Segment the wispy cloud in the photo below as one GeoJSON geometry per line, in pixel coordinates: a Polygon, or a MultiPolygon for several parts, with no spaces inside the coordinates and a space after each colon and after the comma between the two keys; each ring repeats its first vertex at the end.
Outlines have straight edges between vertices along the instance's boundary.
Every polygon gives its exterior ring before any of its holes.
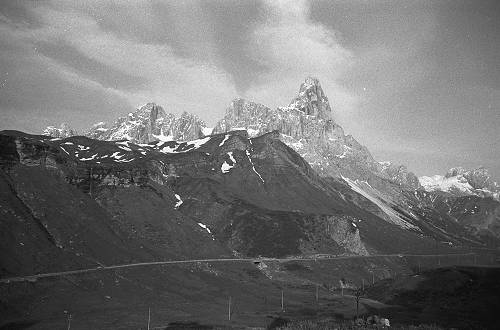
{"type": "MultiPolygon", "coordinates": [[[[126,100],[131,106],[137,106],[143,103],[153,101],[163,105],[170,112],[190,111],[207,119],[214,115],[220,116],[229,102],[236,94],[230,74],[218,68],[211,61],[182,57],[176,54],[169,44],[153,44],[119,36],[101,28],[95,18],[78,9],[47,5],[30,8],[43,25],[37,29],[22,29],[3,19],[2,33],[20,48],[32,49],[36,43],[43,42],[56,45],[64,44],[72,47],[85,56],[112,69],[137,78],[139,83],[134,90],[105,87],[94,77],[84,74],[77,69],[78,63],[73,67],[43,55],[39,54],[30,58],[30,65],[48,70],[78,88],[97,89],[104,93],[126,100]]],[[[137,6],[133,3],[124,3],[123,6],[137,6]]]]}

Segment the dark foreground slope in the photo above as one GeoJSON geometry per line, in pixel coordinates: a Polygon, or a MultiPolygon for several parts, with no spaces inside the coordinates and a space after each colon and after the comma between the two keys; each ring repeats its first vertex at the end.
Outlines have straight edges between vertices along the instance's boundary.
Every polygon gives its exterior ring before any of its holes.
{"type": "MultiPolygon", "coordinates": [[[[26,270],[7,261],[13,254],[33,255],[32,251],[18,250],[28,241],[37,241],[38,230],[43,232],[49,250],[72,254],[95,264],[113,264],[131,261],[172,259],[239,255],[280,257],[293,255],[332,254],[359,254],[411,252],[435,252],[432,233],[424,232],[410,216],[395,223],[379,217],[370,211],[380,206],[356,191],[357,186],[335,179],[326,180],[317,175],[302,157],[279,140],[279,133],[273,132],[252,139],[243,131],[220,134],[189,142],[162,141],[138,145],[125,141],[102,141],[76,136],[64,139],[30,135],[7,130],[1,134],[0,155],[5,213],[11,214],[2,223],[11,237],[6,240],[2,262],[5,273],[18,274],[26,270]],[[19,226],[27,220],[35,230],[27,233],[19,226]],[[109,256],[100,256],[101,251],[109,256]]],[[[27,262],[38,265],[37,271],[52,269],[46,262],[27,262]]]]}
{"type": "Polygon", "coordinates": [[[394,306],[384,312],[397,323],[414,324],[424,323],[431,324],[438,324],[444,327],[465,328],[483,328],[494,329],[498,328],[498,317],[497,312],[500,305],[500,268],[463,267],[458,266],[454,267],[433,269],[419,274],[400,276],[393,279],[382,280],[368,290],[369,297],[394,306]]]}

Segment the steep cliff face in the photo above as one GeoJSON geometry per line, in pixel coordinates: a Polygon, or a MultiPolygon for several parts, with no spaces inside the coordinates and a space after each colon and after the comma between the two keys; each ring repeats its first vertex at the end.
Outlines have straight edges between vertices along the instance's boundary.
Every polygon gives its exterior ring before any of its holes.
{"type": "Polygon", "coordinates": [[[302,111],[307,115],[311,115],[321,119],[327,120],[331,119],[331,108],[327,96],[325,95],[317,78],[307,77],[300,87],[299,92],[297,97],[293,99],[289,106],[290,107],[302,111]]]}
{"type": "Polygon", "coordinates": [[[288,106],[271,109],[263,105],[241,99],[234,100],[227,110],[224,118],[218,122],[214,129],[215,134],[235,129],[247,129],[251,136],[255,136],[278,129],[281,134],[281,140],[300,154],[320,175],[337,177],[346,176],[354,179],[378,181],[387,180],[397,185],[412,188],[418,188],[419,184],[415,176],[404,168],[392,166],[388,169],[382,170],[380,164],[375,161],[367,148],[358,143],[352,136],[345,134],[341,126],[336,123],[331,119],[332,113],[328,98],[324,93],[318,80],[314,78],[309,77],[300,87],[298,96],[292,100],[288,106]]]}

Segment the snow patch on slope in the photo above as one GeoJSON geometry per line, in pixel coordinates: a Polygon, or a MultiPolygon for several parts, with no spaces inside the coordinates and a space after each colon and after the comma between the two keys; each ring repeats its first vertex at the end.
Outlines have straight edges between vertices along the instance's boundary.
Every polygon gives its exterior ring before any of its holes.
{"type": "Polygon", "coordinates": [[[211,235],[212,239],[212,240],[216,240],[215,239],[211,231],[208,226],[202,223],[197,223],[200,227],[204,229],[211,235]]]}
{"type": "Polygon", "coordinates": [[[232,165],[228,164],[225,160],[224,162],[221,166],[221,169],[222,173],[227,173],[236,165],[236,161],[233,156],[233,152],[229,152],[227,153],[232,163],[232,165]]]}
{"type": "Polygon", "coordinates": [[[212,127],[202,127],[201,129],[204,136],[207,136],[212,134],[214,128],[212,127]]]}
{"type": "Polygon", "coordinates": [[[174,208],[177,209],[183,204],[183,200],[181,198],[178,194],[175,194],[175,196],[177,200],[176,204],[175,204],[174,208]]]}
{"type": "Polygon", "coordinates": [[[226,141],[228,140],[229,136],[229,134],[226,134],[224,138],[219,145],[219,147],[223,146],[226,141]]]}
{"type": "Polygon", "coordinates": [[[250,152],[247,150],[246,149],[246,154],[248,159],[252,166],[253,171],[256,173],[262,182],[263,183],[265,183],[264,179],[262,177],[259,172],[256,171],[258,170],[256,170],[253,162],[250,156],[250,152]]]}

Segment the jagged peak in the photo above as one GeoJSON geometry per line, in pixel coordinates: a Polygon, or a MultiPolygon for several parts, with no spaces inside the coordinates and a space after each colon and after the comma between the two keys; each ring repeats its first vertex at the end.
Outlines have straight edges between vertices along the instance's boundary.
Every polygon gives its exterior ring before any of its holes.
{"type": "Polygon", "coordinates": [[[311,76],[307,76],[309,77],[306,77],[304,82],[301,85],[300,90],[304,90],[310,88],[312,88],[316,86],[320,88],[322,87],[318,78],[311,76]]]}
{"type": "Polygon", "coordinates": [[[315,116],[321,119],[330,120],[331,118],[331,108],[329,104],[329,101],[322,88],[318,78],[308,76],[300,86],[298,96],[292,100],[288,107],[297,109],[305,113],[305,114],[315,116]]]}
{"type": "Polygon", "coordinates": [[[471,174],[480,175],[484,175],[489,176],[489,171],[485,167],[481,166],[471,169],[467,169],[463,167],[459,166],[460,167],[456,167],[449,169],[445,175],[446,178],[452,177],[460,175],[467,175],[471,174]]]}
{"type": "Polygon", "coordinates": [[[161,106],[154,102],[148,102],[143,105],[139,107],[137,107],[137,110],[144,109],[150,109],[160,107],[161,109],[161,106]]]}

